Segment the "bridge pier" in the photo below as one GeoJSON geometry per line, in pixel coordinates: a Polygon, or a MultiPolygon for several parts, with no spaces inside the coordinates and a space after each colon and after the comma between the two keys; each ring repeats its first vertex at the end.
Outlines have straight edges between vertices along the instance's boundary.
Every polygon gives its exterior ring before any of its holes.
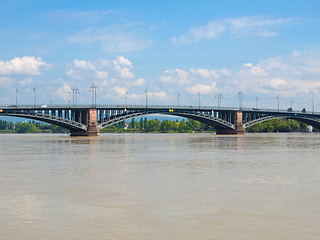
{"type": "Polygon", "coordinates": [[[245,132],[245,130],[243,126],[242,113],[242,111],[237,111],[234,113],[235,125],[235,129],[220,128],[216,128],[216,134],[220,135],[221,134],[244,134],[245,132]]]}
{"type": "Polygon", "coordinates": [[[88,126],[86,131],[82,130],[76,130],[70,131],[70,136],[98,136],[99,134],[98,124],[97,119],[97,109],[87,109],[84,115],[86,116],[84,117],[83,118],[84,124],[86,124],[88,126]]]}

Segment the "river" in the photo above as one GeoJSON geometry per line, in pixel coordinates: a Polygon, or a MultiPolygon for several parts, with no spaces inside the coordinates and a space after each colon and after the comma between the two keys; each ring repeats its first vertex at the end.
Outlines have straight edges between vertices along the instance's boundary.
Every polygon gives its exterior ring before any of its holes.
{"type": "Polygon", "coordinates": [[[44,134],[4,134],[0,135],[0,240],[7,240],[71,240],[134,239],[149,240],[176,239],[187,240],[191,239],[292,240],[320,239],[320,134],[310,133],[291,133],[289,134],[249,134],[238,136],[219,136],[211,134],[106,134],[99,137],[79,138],[72,138],[66,135],[44,134]]]}

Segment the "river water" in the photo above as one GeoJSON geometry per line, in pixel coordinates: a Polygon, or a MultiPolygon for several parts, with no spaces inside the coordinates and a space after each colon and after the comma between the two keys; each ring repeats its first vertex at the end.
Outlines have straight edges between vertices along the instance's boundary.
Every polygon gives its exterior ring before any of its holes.
{"type": "Polygon", "coordinates": [[[320,134],[248,134],[241,136],[218,136],[211,134],[112,134],[86,138],[72,138],[66,135],[13,135],[0,135],[0,240],[49,240],[54,239],[65,240],[140,239],[144,240],[159,239],[229,239],[253,240],[262,239],[293,240],[320,239],[320,134]]]}

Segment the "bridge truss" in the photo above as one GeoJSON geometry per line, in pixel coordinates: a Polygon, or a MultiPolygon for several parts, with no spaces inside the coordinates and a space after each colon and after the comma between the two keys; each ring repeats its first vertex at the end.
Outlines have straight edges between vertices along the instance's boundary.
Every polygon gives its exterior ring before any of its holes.
{"type": "Polygon", "coordinates": [[[100,129],[134,118],[155,114],[177,116],[191,119],[199,121],[221,130],[225,129],[227,133],[232,133],[238,129],[243,133],[245,129],[258,123],[274,119],[293,119],[301,121],[320,129],[320,113],[279,111],[264,109],[265,110],[255,109],[220,108],[210,107],[199,107],[153,106],[147,107],[143,106],[105,105],[93,106],[85,106],[41,106],[0,106],[0,115],[27,118],[41,121],[57,125],[70,130],[71,132],[78,131],[79,135],[95,128],[93,132],[98,133],[100,129]]]}

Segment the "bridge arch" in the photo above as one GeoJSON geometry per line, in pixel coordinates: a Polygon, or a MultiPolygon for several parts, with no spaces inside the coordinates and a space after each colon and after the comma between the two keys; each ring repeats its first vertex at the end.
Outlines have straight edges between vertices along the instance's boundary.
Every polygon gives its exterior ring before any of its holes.
{"type": "Polygon", "coordinates": [[[257,124],[260,123],[274,119],[289,119],[296,120],[300,121],[309,125],[311,125],[317,128],[320,128],[320,120],[319,118],[308,115],[303,115],[287,114],[278,114],[280,115],[274,114],[276,115],[270,115],[255,119],[252,120],[247,122],[243,125],[245,129],[246,128],[247,128],[257,124]]]}
{"type": "Polygon", "coordinates": [[[149,110],[145,109],[147,110],[124,114],[120,114],[115,116],[109,120],[106,121],[98,124],[98,128],[101,129],[133,118],[141,117],[155,114],[168,115],[187,118],[195,120],[209,125],[213,127],[223,128],[227,129],[231,129],[233,130],[235,129],[235,125],[227,121],[217,117],[211,116],[205,113],[201,114],[201,112],[179,111],[170,112],[167,110],[149,110]]]}
{"type": "Polygon", "coordinates": [[[87,130],[87,126],[81,123],[69,119],[51,115],[40,113],[25,111],[16,111],[12,112],[7,112],[0,114],[4,116],[9,116],[23,118],[31,119],[40,121],[52,124],[57,126],[62,127],[71,131],[77,130],[81,130],[83,131],[87,130]]]}

